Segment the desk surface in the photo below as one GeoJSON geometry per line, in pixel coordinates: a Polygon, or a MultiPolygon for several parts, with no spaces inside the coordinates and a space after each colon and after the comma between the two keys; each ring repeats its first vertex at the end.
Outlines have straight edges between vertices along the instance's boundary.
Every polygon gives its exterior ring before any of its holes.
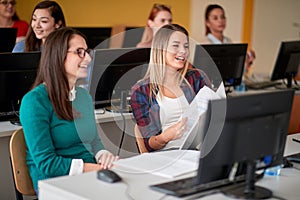
{"type": "MultiPolygon", "coordinates": [[[[52,199],[61,200],[69,199],[84,200],[90,199],[90,200],[103,198],[104,199],[162,199],[179,199],[172,196],[165,196],[163,194],[150,189],[149,186],[150,185],[172,180],[146,173],[130,173],[126,170],[119,168],[115,169],[115,171],[122,177],[123,181],[118,183],[111,184],[100,181],[96,178],[96,172],[92,172],[70,177],[68,176],[60,177],[39,182],[39,190],[40,194],[39,199],[44,200],[52,199]]],[[[271,189],[275,196],[283,197],[285,199],[294,200],[299,199],[298,191],[300,183],[300,171],[292,168],[282,169],[281,175],[277,177],[266,176],[256,184],[271,189]]],[[[289,155],[295,153],[300,152],[300,144],[292,141],[292,137],[300,139],[300,134],[296,134],[292,135],[289,135],[287,141],[285,155],[289,155]]],[[[229,199],[229,198],[220,193],[200,198],[205,200],[214,199],[229,199]]],[[[184,176],[186,177],[195,175],[195,172],[184,176]]],[[[184,178],[182,176],[178,178],[184,178]]]]}

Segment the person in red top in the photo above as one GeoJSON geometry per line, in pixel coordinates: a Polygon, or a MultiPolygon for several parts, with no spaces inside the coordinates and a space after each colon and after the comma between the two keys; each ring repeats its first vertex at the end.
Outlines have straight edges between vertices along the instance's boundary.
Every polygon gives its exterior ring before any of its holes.
{"type": "Polygon", "coordinates": [[[16,13],[16,1],[14,0],[0,0],[0,27],[9,28],[16,28],[18,29],[17,34],[16,42],[18,42],[23,39],[25,39],[29,26],[29,25],[26,21],[20,20],[17,14],[16,13]]]}

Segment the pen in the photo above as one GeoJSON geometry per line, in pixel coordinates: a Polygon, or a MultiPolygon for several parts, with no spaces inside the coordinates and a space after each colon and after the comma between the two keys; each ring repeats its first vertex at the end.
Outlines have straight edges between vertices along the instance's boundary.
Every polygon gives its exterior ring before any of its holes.
{"type": "Polygon", "coordinates": [[[292,138],[292,141],[299,143],[300,143],[300,140],[295,138],[292,138]]]}

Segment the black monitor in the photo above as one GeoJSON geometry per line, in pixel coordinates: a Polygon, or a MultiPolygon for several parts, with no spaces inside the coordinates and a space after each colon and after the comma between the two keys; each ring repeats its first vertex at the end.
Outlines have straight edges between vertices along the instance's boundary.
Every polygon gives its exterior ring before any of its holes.
{"type": "Polygon", "coordinates": [[[86,36],[87,40],[87,44],[89,48],[94,49],[95,47],[100,48],[109,48],[110,42],[109,38],[111,37],[111,33],[112,29],[111,27],[72,27],[78,30],[86,36]]]}
{"type": "MultiPolygon", "coordinates": [[[[196,45],[193,64],[197,68],[199,68],[206,72],[209,77],[213,82],[219,79],[220,75],[224,83],[225,87],[240,85],[242,80],[243,75],[244,65],[247,48],[247,44],[238,44],[218,44],[196,45]]],[[[217,82],[215,85],[219,85],[217,82]]]]}
{"type": "Polygon", "coordinates": [[[1,114],[0,119],[9,120],[13,120],[18,118],[18,112],[22,97],[28,92],[34,81],[36,77],[37,69],[39,65],[40,57],[41,56],[40,52],[28,52],[26,53],[0,53],[0,93],[1,91],[0,100],[0,112],[1,114]]]}
{"type": "Polygon", "coordinates": [[[300,42],[299,40],[297,41],[287,41],[281,42],[280,49],[279,49],[275,65],[273,69],[272,75],[271,78],[272,81],[282,79],[287,79],[287,88],[291,88],[292,84],[292,80],[297,74],[300,64],[300,42]]]}
{"type": "Polygon", "coordinates": [[[125,48],[132,47],[136,47],[137,44],[141,41],[145,28],[143,27],[126,27],[125,31],[126,31],[125,33],[122,47],[125,48]]]}
{"type": "Polygon", "coordinates": [[[226,99],[210,101],[210,107],[211,123],[202,144],[197,178],[199,183],[204,183],[216,180],[227,178],[232,170],[232,166],[236,167],[235,163],[241,166],[246,166],[246,171],[241,170],[241,174],[245,174],[246,182],[239,187],[235,187],[235,190],[229,190],[225,192],[230,195],[241,198],[259,199],[263,197],[269,197],[272,193],[267,189],[255,186],[255,173],[256,169],[265,169],[269,167],[278,165],[282,163],[284,150],[289,123],[291,108],[294,94],[294,90],[282,90],[280,91],[262,92],[253,94],[230,97],[226,99]],[[266,157],[272,157],[270,162],[263,162],[266,157]],[[226,114],[224,115],[224,108],[226,108],[226,114]]]}
{"type": "Polygon", "coordinates": [[[3,52],[12,52],[13,49],[15,45],[17,34],[17,28],[0,28],[0,53],[3,52]]]}
{"type": "Polygon", "coordinates": [[[116,110],[120,109],[122,106],[121,110],[127,109],[128,99],[130,96],[131,87],[139,80],[143,78],[147,70],[150,57],[150,48],[123,48],[121,49],[96,49],[94,52],[94,58],[91,64],[91,75],[88,81],[88,88],[93,98],[96,108],[111,106],[111,109],[116,110]]]}

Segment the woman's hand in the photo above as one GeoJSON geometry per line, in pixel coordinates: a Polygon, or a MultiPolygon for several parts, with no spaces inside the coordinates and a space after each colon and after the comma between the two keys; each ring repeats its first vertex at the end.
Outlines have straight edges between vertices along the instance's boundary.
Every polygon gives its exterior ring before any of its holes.
{"type": "Polygon", "coordinates": [[[84,163],[83,172],[87,172],[96,171],[103,169],[103,167],[101,165],[93,163],[84,163]]]}
{"type": "Polygon", "coordinates": [[[168,128],[161,134],[161,136],[166,143],[172,140],[173,140],[181,138],[186,129],[187,117],[184,118],[168,128]]]}
{"type": "Polygon", "coordinates": [[[102,153],[98,160],[98,164],[99,164],[104,168],[102,169],[107,169],[112,167],[114,161],[118,160],[119,158],[118,156],[114,156],[113,154],[108,151],[106,151],[102,153]]]}

